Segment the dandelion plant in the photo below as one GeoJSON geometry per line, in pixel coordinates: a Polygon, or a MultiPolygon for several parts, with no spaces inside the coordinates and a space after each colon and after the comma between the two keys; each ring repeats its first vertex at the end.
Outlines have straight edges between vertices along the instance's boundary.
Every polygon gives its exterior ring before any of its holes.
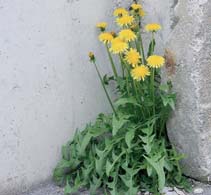
{"type": "Polygon", "coordinates": [[[58,164],[54,171],[54,178],[57,183],[61,185],[65,185],[65,195],[71,194],[78,191],[82,187],[88,188],[91,195],[98,195],[99,188],[104,194],[111,195],[136,195],[141,191],[147,191],[156,194],[160,194],[165,186],[178,186],[187,189],[188,184],[182,174],[179,161],[184,156],[178,154],[169,142],[166,130],[166,123],[169,117],[170,113],[175,107],[176,94],[172,90],[172,85],[170,81],[166,83],[161,82],[161,69],[165,64],[165,58],[155,53],[157,31],[161,30],[161,25],[156,23],[147,24],[144,28],[143,23],[145,12],[141,4],[133,3],[129,10],[122,8],[117,8],[113,13],[116,23],[120,30],[116,32],[109,30],[107,22],[100,22],[96,26],[99,31],[98,39],[104,45],[112,71],[112,75],[108,76],[102,76],[97,58],[92,51],[89,55],[90,61],[97,72],[104,91],[112,110],[111,114],[100,114],[94,123],[87,124],[86,129],[76,132],[74,138],[62,147],[62,159],[58,164]],[[112,101],[107,89],[109,87],[110,81],[115,82],[116,89],[118,96],[116,100],[112,101]],[[143,45],[143,33],[150,33],[149,45],[143,45]],[[114,60],[115,54],[119,60],[114,60]]]}

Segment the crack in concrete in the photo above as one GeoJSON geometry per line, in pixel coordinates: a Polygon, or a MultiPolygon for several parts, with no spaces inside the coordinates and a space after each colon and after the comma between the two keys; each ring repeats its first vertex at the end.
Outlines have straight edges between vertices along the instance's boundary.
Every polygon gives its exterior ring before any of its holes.
{"type": "Polygon", "coordinates": [[[179,3],[179,0],[173,0],[172,3],[172,5],[170,7],[172,15],[171,16],[171,26],[170,26],[172,30],[174,29],[179,22],[179,18],[180,17],[176,16],[175,11],[176,8],[179,3]]]}

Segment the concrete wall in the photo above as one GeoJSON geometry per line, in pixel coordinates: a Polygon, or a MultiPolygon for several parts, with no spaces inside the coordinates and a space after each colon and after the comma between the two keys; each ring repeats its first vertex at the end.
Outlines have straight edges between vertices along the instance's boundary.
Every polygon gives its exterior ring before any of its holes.
{"type": "Polygon", "coordinates": [[[184,174],[202,181],[211,181],[211,99],[210,97],[211,91],[211,29],[210,25],[211,19],[211,0],[195,0],[191,1],[187,0],[179,0],[175,9],[175,13],[180,20],[172,32],[168,44],[168,48],[175,53],[177,67],[173,79],[174,89],[177,93],[177,108],[168,124],[169,136],[171,140],[180,152],[186,154],[186,158],[181,162],[184,166],[184,174]]]}
{"type": "MultiPolygon", "coordinates": [[[[77,127],[81,127],[87,122],[95,119],[97,113],[110,111],[109,105],[102,90],[93,66],[88,61],[87,54],[91,49],[98,57],[103,72],[111,71],[106,62],[107,57],[104,52],[104,48],[97,40],[97,31],[94,24],[99,21],[112,21],[112,12],[115,6],[121,5],[122,0],[21,0],[0,0],[0,93],[0,195],[11,195],[51,178],[52,171],[60,157],[61,145],[70,139],[77,127]]],[[[169,123],[169,136],[180,152],[187,154],[187,159],[183,162],[186,174],[206,181],[211,175],[210,134],[210,107],[211,101],[209,96],[210,86],[210,65],[211,61],[210,52],[210,41],[211,31],[209,23],[210,19],[211,1],[207,0],[194,1],[180,0],[159,0],[143,0],[142,2],[147,13],[144,23],[159,22],[163,28],[156,36],[158,41],[157,53],[162,54],[166,46],[175,54],[178,66],[173,77],[174,85],[178,95],[177,109],[169,123]]],[[[148,43],[146,34],[144,41],[148,43]]],[[[123,2],[128,5],[129,0],[123,2]]]]}
{"type": "MultiPolygon", "coordinates": [[[[157,52],[162,53],[163,49],[167,48],[175,61],[173,64],[168,64],[170,70],[176,69],[170,77],[173,83],[174,89],[177,94],[177,102],[176,109],[168,123],[168,132],[170,140],[181,154],[185,154],[186,158],[182,160],[183,171],[186,175],[199,180],[209,182],[211,181],[211,100],[210,96],[211,92],[211,83],[210,79],[211,75],[211,30],[210,26],[211,16],[211,0],[163,0],[161,4],[159,0],[145,0],[145,8],[148,12],[147,21],[151,22],[154,20],[160,23],[163,27],[162,31],[157,36],[159,43],[157,52]]],[[[168,70],[163,72],[163,79],[169,78],[168,70]]]]}
{"type": "Polygon", "coordinates": [[[15,0],[11,1],[5,0],[0,0],[0,75],[0,195],[11,195],[18,191],[47,180],[51,177],[52,171],[60,157],[60,153],[61,145],[71,138],[75,129],[82,126],[87,122],[95,119],[97,113],[111,110],[102,90],[93,66],[89,63],[87,54],[90,50],[94,51],[102,63],[101,70],[108,73],[110,70],[105,62],[107,58],[104,54],[104,48],[96,39],[97,33],[95,26],[96,22],[103,20],[107,20],[112,14],[113,6],[119,4],[119,1],[104,0],[81,0],[15,0]]]}

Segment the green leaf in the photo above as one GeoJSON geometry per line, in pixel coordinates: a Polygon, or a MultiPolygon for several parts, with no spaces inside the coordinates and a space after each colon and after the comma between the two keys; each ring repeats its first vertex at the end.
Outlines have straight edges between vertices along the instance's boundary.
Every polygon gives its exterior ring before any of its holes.
{"type": "Polygon", "coordinates": [[[110,195],[119,195],[117,190],[116,187],[114,188],[110,190],[109,189],[110,195]]]}
{"type": "Polygon", "coordinates": [[[141,131],[145,134],[149,136],[153,133],[153,125],[150,126],[146,128],[141,129],[141,131]]]}
{"type": "Polygon", "coordinates": [[[174,110],[175,110],[175,103],[173,99],[170,99],[169,102],[170,107],[174,110]]]}
{"type": "Polygon", "coordinates": [[[164,166],[170,173],[173,169],[173,166],[170,161],[166,160],[164,162],[164,166]]]}
{"type": "Polygon", "coordinates": [[[99,158],[101,159],[95,159],[95,164],[96,172],[100,175],[98,176],[102,176],[103,172],[104,158],[99,158]]]}
{"type": "Polygon", "coordinates": [[[114,136],[118,133],[119,129],[123,127],[128,121],[128,120],[130,117],[130,115],[126,115],[120,114],[119,113],[118,118],[114,115],[113,114],[113,118],[112,125],[113,123],[112,135],[114,136]]]}
{"type": "Polygon", "coordinates": [[[160,90],[166,92],[169,90],[169,85],[167,84],[161,84],[159,87],[160,90]]]}
{"type": "Polygon", "coordinates": [[[151,165],[149,164],[147,164],[147,175],[150,177],[152,174],[153,170],[151,165]]]}
{"type": "Polygon", "coordinates": [[[132,105],[141,107],[140,103],[139,105],[138,103],[136,99],[137,98],[131,97],[127,98],[121,98],[116,101],[114,105],[117,107],[126,105],[127,104],[132,104],[132,105]]]}
{"type": "Polygon", "coordinates": [[[86,148],[88,145],[92,137],[92,134],[91,136],[88,132],[83,138],[81,144],[79,146],[79,152],[78,150],[79,156],[84,156],[87,154],[85,152],[86,148]]]}
{"type": "Polygon", "coordinates": [[[126,194],[129,195],[137,195],[137,194],[139,190],[139,188],[137,187],[133,187],[132,184],[129,188],[129,189],[126,194]]]}
{"type": "Polygon", "coordinates": [[[109,81],[114,80],[114,77],[113,76],[109,77],[108,76],[106,73],[103,77],[103,81],[105,85],[109,85],[109,81]]]}
{"type": "Polygon", "coordinates": [[[72,189],[70,185],[69,186],[69,182],[68,181],[64,189],[64,195],[70,195],[72,193],[72,189]]]}
{"type": "Polygon", "coordinates": [[[163,101],[163,105],[165,106],[169,105],[174,111],[175,109],[175,102],[176,94],[171,94],[169,95],[161,95],[162,101],[163,101]]]}
{"type": "Polygon", "coordinates": [[[145,158],[148,162],[155,170],[158,176],[158,181],[159,191],[161,192],[163,189],[165,185],[165,179],[164,164],[164,157],[160,159],[160,160],[156,162],[155,160],[154,162],[154,159],[144,156],[145,158]]]}
{"type": "Polygon", "coordinates": [[[118,77],[117,80],[117,88],[119,92],[123,95],[123,94],[125,91],[126,87],[126,83],[125,79],[121,78],[123,77],[118,77]]]}
{"type": "Polygon", "coordinates": [[[70,186],[69,182],[68,181],[67,179],[66,184],[66,185],[64,189],[64,195],[70,195],[70,194],[78,192],[79,189],[82,185],[83,184],[79,181],[81,181],[79,175],[79,174],[78,172],[74,182],[74,186],[70,186]]]}
{"type": "Polygon", "coordinates": [[[102,181],[101,183],[101,178],[98,178],[93,175],[92,178],[92,182],[90,184],[90,195],[96,195],[98,189],[101,185],[102,181]]]}
{"type": "Polygon", "coordinates": [[[95,158],[95,167],[96,171],[100,177],[104,174],[104,171],[103,170],[105,165],[105,161],[106,153],[104,151],[100,151],[95,145],[95,150],[96,150],[99,157],[99,159],[97,158],[95,158]]]}
{"type": "Polygon", "coordinates": [[[129,149],[130,147],[131,149],[131,143],[135,136],[135,130],[133,129],[128,129],[130,130],[126,133],[125,138],[126,143],[129,149]]]}
{"type": "Polygon", "coordinates": [[[63,146],[62,147],[62,155],[63,159],[68,160],[70,159],[70,152],[69,154],[70,148],[68,143],[67,145],[63,146]]]}
{"type": "Polygon", "coordinates": [[[94,137],[94,138],[99,136],[109,131],[109,129],[104,126],[99,126],[101,127],[93,127],[89,130],[89,134],[93,137],[94,137]]]}
{"type": "Polygon", "coordinates": [[[66,175],[69,171],[70,173],[71,167],[70,161],[65,161],[67,160],[62,159],[58,164],[54,170],[53,176],[54,180],[57,184],[61,185],[65,182],[66,176],[66,175]]]}
{"type": "Polygon", "coordinates": [[[95,147],[95,150],[99,158],[102,158],[104,156],[104,152],[106,151],[102,150],[99,150],[97,146],[98,145],[93,146],[95,147]]]}
{"type": "Polygon", "coordinates": [[[154,102],[148,99],[148,101],[147,99],[144,103],[146,107],[152,107],[154,104],[154,102]]]}
{"type": "Polygon", "coordinates": [[[95,168],[93,164],[95,163],[92,161],[91,160],[90,164],[85,166],[82,172],[83,179],[85,180],[89,180],[91,174],[94,168],[95,168]]]}
{"type": "Polygon", "coordinates": [[[128,195],[136,195],[138,192],[138,187],[135,187],[135,182],[133,178],[134,175],[137,174],[138,170],[139,172],[139,169],[127,168],[127,167],[124,166],[126,165],[123,166],[126,172],[126,174],[124,175],[120,175],[121,180],[122,180],[125,185],[126,186],[128,187],[128,191],[125,193],[128,195]]]}
{"type": "Polygon", "coordinates": [[[117,181],[119,176],[118,169],[116,169],[116,171],[111,173],[110,176],[110,177],[114,178],[112,180],[107,182],[107,185],[109,189],[113,189],[111,191],[117,192],[117,181]]]}
{"type": "Polygon", "coordinates": [[[115,153],[114,149],[112,152],[112,158],[114,162],[118,157],[115,153]]]}
{"type": "Polygon", "coordinates": [[[143,145],[143,147],[146,153],[149,154],[150,154],[152,148],[150,144],[146,143],[148,144],[143,145]]]}
{"type": "Polygon", "coordinates": [[[106,165],[106,175],[109,176],[111,171],[113,167],[111,163],[110,163],[108,159],[107,158],[106,165]]]}

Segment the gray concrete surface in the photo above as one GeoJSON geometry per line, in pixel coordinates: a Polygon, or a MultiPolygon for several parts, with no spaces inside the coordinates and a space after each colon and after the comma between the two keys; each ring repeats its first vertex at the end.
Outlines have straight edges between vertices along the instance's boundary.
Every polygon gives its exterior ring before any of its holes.
{"type": "Polygon", "coordinates": [[[177,93],[177,104],[176,109],[171,118],[168,124],[168,131],[170,139],[180,153],[185,154],[186,158],[182,162],[183,168],[183,172],[190,177],[203,181],[210,181],[211,173],[211,100],[210,96],[211,92],[211,40],[211,30],[210,26],[211,12],[211,0],[181,0],[175,1],[174,10],[175,17],[178,18],[177,24],[173,27],[166,47],[172,52],[175,58],[175,62],[168,64],[171,70],[171,66],[177,70],[171,76],[173,83],[174,89],[177,93]]]}
{"type": "MultiPolygon", "coordinates": [[[[19,190],[27,188],[50,178],[53,170],[60,157],[61,146],[72,136],[75,129],[82,126],[88,121],[93,120],[97,113],[110,110],[99,82],[94,69],[88,62],[87,53],[91,50],[96,53],[100,62],[107,62],[103,46],[98,42],[95,24],[99,21],[113,21],[112,14],[114,7],[121,4],[122,0],[103,0],[98,4],[99,0],[36,0],[18,0],[10,1],[2,0],[0,4],[0,20],[1,24],[0,33],[0,59],[1,63],[0,80],[0,155],[0,194],[12,195],[19,190]]],[[[176,64],[176,74],[172,76],[175,88],[178,94],[177,108],[168,126],[170,138],[180,152],[188,156],[183,162],[185,174],[203,180],[210,180],[211,172],[211,101],[210,97],[211,91],[211,82],[210,78],[211,72],[211,30],[210,26],[211,0],[161,0],[145,0],[143,2],[147,15],[144,24],[154,22],[160,23],[164,29],[155,36],[158,40],[158,53],[167,46],[175,54],[176,64]]],[[[111,71],[105,63],[101,63],[101,71],[106,72],[111,71]]]]}
{"type": "Polygon", "coordinates": [[[170,139],[180,153],[185,154],[186,158],[182,162],[184,173],[188,176],[203,181],[211,181],[211,100],[210,96],[211,92],[211,42],[211,30],[210,26],[211,14],[211,0],[163,0],[162,3],[158,0],[148,0],[143,2],[144,6],[147,12],[147,16],[143,23],[154,22],[159,22],[162,26],[162,30],[156,34],[157,45],[157,49],[156,53],[161,53],[166,47],[169,59],[166,70],[163,74],[163,78],[173,80],[174,89],[177,93],[177,102],[176,109],[168,123],[168,131],[170,139]]]}
{"type": "Polygon", "coordinates": [[[53,169],[59,160],[61,153],[61,147],[66,141],[70,139],[76,129],[82,127],[88,122],[95,119],[96,115],[101,112],[109,112],[110,108],[97,76],[96,72],[92,64],[89,63],[88,52],[92,51],[97,55],[101,71],[105,73],[109,73],[111,69],[106,62],[107,57],[104,46],[97,40],[98,32],[95,26],[97,22],[102,21],[111,22],[113,8],[118,5],[120,1],[98,0],[14,0],[10,1],[4,0],[0,2],[0,64],[1,68],[0,75],[0,195],[6,193],[10,195],[18,191],[47,180],[51,177],[53,169]]]}
{"type": "Polygon", "coordinates": [[[19,195],[64,195],[64,193],[63,188],[61,188],[57,186],[52,183],[47,183],[49,184],[45,184],[37,186],[36,188],[27,192],[24,192],[19,195]]]}
{"type": "MultiPolygon", "coordinates": [[[[64,195],[63,190],[63,189],[58,187],[51,183],[49,183],[47,184],[38,186],[37,188],[28,192],[22,193],[16,195],[64,195]]],[[[175,191],[170,191],[165,194],[166,195],[211,195],[211,186],[200,183],[197,182],[193,188],[193,192],[196,187],[197,189],[199,188],[203,189],[203,192],[198,194],[194,193],[194,192],[187,194],[189,193],[184,193],[180,192],[176,193],[175,191]]],[[[85,190],[83,190],[79,192],[78,191],[77,195],[89,195],[89,192],[85,190]]],[[[9,195],[8,193],[7,195],[9,195]]]]}
{"type": "Polygon", "coordinates": [[[211,30],[210,26],[211,14],[211,0],[163,0],[161,4],[159,0],[146,0],[148,1],[143,1],[145,9],[147,10],[146,22],[157,22],[161,24],[163,28],[156,36],[158,43],[156,52],[162,54],[163,49],[168,49],[168,55],[169,59],[167,66],[169,67],[164,71],[163,78],[172,80],[173,82],[174,89],[177,93],[177,102],[176,109],[168,123],[168,131],[170,139],[180,153],[185,154],[186,158],[182,162],[184,173],[193,178],[203,181],[211,181],[211,100],[210,96],[211,92],[211,65],[211,30]]]}

